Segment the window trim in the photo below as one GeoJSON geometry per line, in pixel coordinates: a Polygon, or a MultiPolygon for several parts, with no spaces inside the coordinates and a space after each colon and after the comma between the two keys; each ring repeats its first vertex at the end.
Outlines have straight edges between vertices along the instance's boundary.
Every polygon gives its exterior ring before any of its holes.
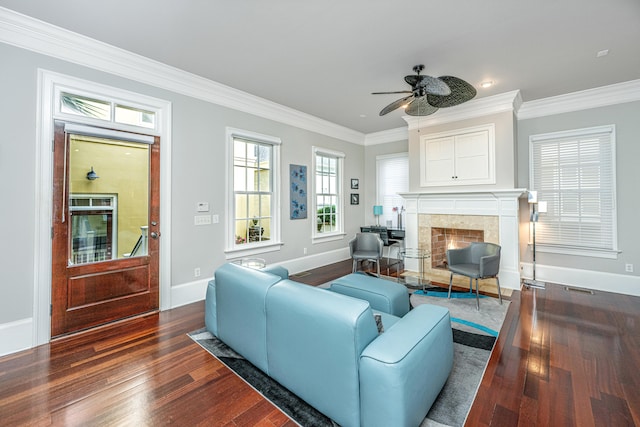
{"type": "Polygon", "coordinates": [[[616,170],[616,133],[615,124],[607,125],[532,135],[529,138],[529,184],[532,190],[540,190],[535,188],[534,175],[534,170],[533,147],[536,142],[575,137],[587,137],[590,135],[609,133],[610,137],[611,171],[611,185],[610,192],[612,197],[611,226],[611,249],[580,247],[565,245],[548,244],[536,242],[536,250],[540,252],[569,255],[613,259],[617,259],[619,253],[621,252],[618,247],[617,214],[616,179],[617,175],[616,170]]]}
{"type": "Polygon", "coordinates": [[[313,220],[311,222],[311,230],[312,244],[322,243],[326,242],[339,240],[343,239],[346,234],[344,230],[344,208],[345,204],[344,179],[344,165],[345,153],[339,151],[313,146],[312,147],[312,171],[313,181],[309,183],[312,185],[313,220]],[[317,203],[316,180],[317,155],[323,155],[337,158],[337,187],[338,192],[336,210],[336,221],[338,226],[336,231],[328,233],[317,233],[317,203]]]}
{"type": "Polygon", "coordinates": [[[281,240],[281,210],[280,206],[281,194],[281,175],[280,152],[282,142],[280,138],[251,131],[228,127],[226,127],[226,157],[225,172],[227,184],[226,189],[226,203],[225,208],[226,226],[225,253],[226,259],[233,259],[241,257],[251,256],[280,250],[283,244],[281,240]],[[272,197],[271,206],[272,222],[271,237],[269,241],[254,242],[236,245],[235,240],[235,211],[233,171],[234,139],[236,138],[272,145],[272,197]]]}

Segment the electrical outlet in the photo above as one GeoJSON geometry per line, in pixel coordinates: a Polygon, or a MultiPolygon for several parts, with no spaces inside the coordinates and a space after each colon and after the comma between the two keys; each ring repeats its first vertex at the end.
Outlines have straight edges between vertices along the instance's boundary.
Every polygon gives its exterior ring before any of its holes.
{"type": "Polygon", "coordinates": [[[201,275],[201,269],[199,268],[195,268],[194,271],[194,277],[200,277],[201,275]]]}
{"type": "Polygon", "coordinates": [[[305,248],[307,247],[303,248],[303,254],[306,255],[307,253],[307,248],[305,248]]]}
{"type": "Polygon", "coordinates": [[[631,272],[631,274],[634,270],[633,264],[627,263],[629,264],[625,264],[625,271],[627,272],[631,272]]]}

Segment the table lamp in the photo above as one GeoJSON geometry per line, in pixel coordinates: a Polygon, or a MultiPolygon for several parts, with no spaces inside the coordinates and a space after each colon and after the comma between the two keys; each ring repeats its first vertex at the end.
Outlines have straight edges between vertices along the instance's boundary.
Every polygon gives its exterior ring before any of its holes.
{"type": "Polygon", "coordinates": [[[376,223],[378,227],[379,225],[379,218],[383,213],[383,206],[381,205],[374,205],[373,208],[373,213],[375,217],[376,215],[376,223]]]}

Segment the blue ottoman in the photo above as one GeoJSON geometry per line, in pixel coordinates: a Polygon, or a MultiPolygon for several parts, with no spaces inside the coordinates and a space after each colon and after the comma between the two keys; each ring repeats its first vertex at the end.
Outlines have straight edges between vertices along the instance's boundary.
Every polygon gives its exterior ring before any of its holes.
{"type": "Polygon", "coordinates": [[[393,315],[398,317],[402,317],[410,311],[409,294],[406,288],[402,285],[398,283],[358,273],[354,273],[342,277],[333,281],[330,287],[331,291],[368,301],[372,309],[393,315]]]}

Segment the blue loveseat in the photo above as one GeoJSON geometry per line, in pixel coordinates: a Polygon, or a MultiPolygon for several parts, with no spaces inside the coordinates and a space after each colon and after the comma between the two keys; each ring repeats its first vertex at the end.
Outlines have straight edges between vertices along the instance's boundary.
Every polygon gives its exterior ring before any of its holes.
{"type": "Polygon", "coordinates": [[[449,376],[453,361],[452,334],[448,310],[436,306],[421,305],[400,318],[387,313],[382,313],[385,332],[379,333],[370,304],[366,299],[357,298],[291,281],[285,269],[278,267],[259,271],[232,264],[225,264],[217,270],[207,289],[205,312],[205,322],[208,330],[264,372],[341,426],[419,426],[449,376]]]}

